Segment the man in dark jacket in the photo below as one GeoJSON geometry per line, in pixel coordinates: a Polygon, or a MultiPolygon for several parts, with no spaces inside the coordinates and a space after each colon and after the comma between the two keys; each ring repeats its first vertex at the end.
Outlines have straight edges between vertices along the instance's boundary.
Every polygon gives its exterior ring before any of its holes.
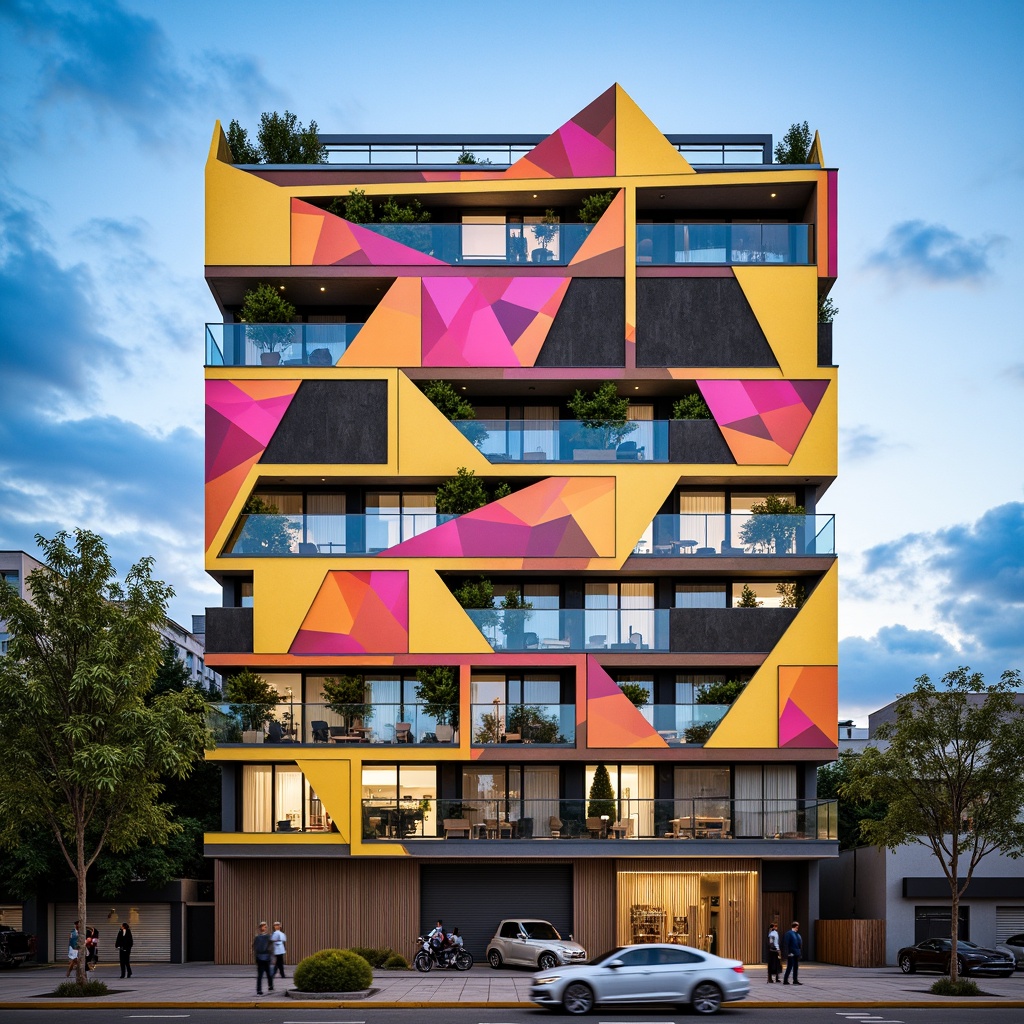
{"type": "Polygon", "coordinates": [[[788,985],[791,971],[794,985],[801,985],[798,979],[798,967],[802,954],[802,938],[799,932],[799,921],[793,921],[790,929],[782,939],[782,950],[787,962],[783,980],[783,985],[788,985]]]}
{"type": "Polygon", "coordinates": [[[262,978],[265,973],[269,991],[273,991],[273,977],[271,969],[271,942],[267,924],[264,920],[259,926],[259,930],[253,941],[253,948],[257,969],[257,995],[263,995],[262,978]]]}
{"type": "Polygon", "coordinates": [[[119,952],[119,959],[122,979],[132,977],[132,970],[130,960],[134,939],[128,922],[124,922],[116,937],[115,946],[119,952]]]}

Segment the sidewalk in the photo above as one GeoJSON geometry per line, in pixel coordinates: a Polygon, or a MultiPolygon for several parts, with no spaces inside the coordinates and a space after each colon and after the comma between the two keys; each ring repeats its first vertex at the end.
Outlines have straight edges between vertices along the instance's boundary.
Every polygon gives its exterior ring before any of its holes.
{"type": "MultiPolygon", "coordinates": [[[[18,1008],[46,1009],[107,1006],[113,1008],[253,1007],[286,1000],[285,990],[293,985],[290,977],[260,998],[255,995],[255,966],[202,964],[135,964],[133,978],[121,981],[117,964],[105,963],[89,976],[106,982],[111,991],[107,996],[82,1000],[52,1000],[38,998],[54,989],[64,978],[65,964],[0,970],[0,1010],[18,1008]]],[[[977,1008],[998,1006],[1024,1009],[1024,971],[1008,979],[977,979],[983,998],[955,1000],[931,995],[928,990],[938,974],[902,975],[897,968],[859,969],[809,963],[800,967],[802,986],[767,985],[764,966],[749,967],[751,994],[740,1006],[908,1007],[948,1006],[977,1008]]],[[[288,1005],[297,1007],[420,1006],[515,1007],[530,1006],[531,972],[508,969],[495,970],[479,964],[468,972],[375,972],[373,996],[357,1002],[300,1001],[288,999],[288,1005]]]]}

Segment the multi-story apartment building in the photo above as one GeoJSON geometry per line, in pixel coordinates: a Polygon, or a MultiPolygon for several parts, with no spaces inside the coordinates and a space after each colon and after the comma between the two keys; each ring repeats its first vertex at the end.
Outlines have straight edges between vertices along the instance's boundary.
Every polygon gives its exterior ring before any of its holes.
{"type": "Polygon", "coordinates": [[[188,671],[190,685],[203,689],[220,689],[222,682],[220,674],[205,664],[205,615],[192,615],[192,632],[170,618],[166,619],[163,626],[159,631],[164,640],[171,643],[174,647],[178,660],[182,662],[188,671]]]}
{"type": "Polygon", "coordinates": [[[817,509],[836,472],[837,374],[817,309],[836,277],[836,173],[825,168],[817,138],[806,166],[771,165],[771,136],[665,136],[617,84],[548,137],[325,136],[333,162],[317,166],[236,166],[219,125],[207,161],[207,279],[225,320],[207,331],[206,568],[223,587],[223,607],[207,609],[207,661],[226,676],[251,668],[275,689],[276,709],[224,705],[214,716],[223,776],[223,831],[205,838],[216,864],[218,960],[246,960],[254,920],[288,920],[292,954],[359,942],[411,952],[414,937],[438,916],[459,927],[477,957],[502,917],[545,917],[593,950],[642,939],[679,941],[758,962],[767,918],[815,920],[820,859],[837,856],[833,805],[816,800],[815,768],[837,756],[837,571],[832,517],[817,509]],[[272,326],[237,322],[246,292],[267,283],[296,305],[294,322],[272,326]],[[485,485],[485,504],[456,516],[437,512],[437,489],[463,468],[485,485]],[[628,404],[627,413],[571,411],[608,381],[628,404]],[[436,380],[474,408],[449,419],[429,397],[436,380]],[[365,199],[380,212],[402,206],[430,220],[367,222],[365,199]],[[600,195],[610,200],[594,223],[580,220],[600,195]],[[673,419],[680,401],[710,418],[673,419]],[[603,800],[593,786],[606,769],[612,790],[603,800]],[[462,148],[494,163],[456,162],[462,148]]]}

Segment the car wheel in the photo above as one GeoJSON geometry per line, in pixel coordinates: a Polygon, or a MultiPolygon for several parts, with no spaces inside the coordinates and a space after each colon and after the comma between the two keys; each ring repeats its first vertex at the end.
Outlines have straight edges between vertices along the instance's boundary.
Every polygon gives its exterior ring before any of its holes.
{"type": "Polygon", "coordinates": [[[899,960],[899,967],[903,974],[915,974],[916,968],[910,956],[905,953],[899,960]]]}
{"type": "Polygon", "coordinates": [[[581,1015],[589,1013],[594,1008],[594,995],[589,986],[582,983],[576,982],[568,985],[564,992],[562,1001],[564,1010],[568,1013],[574,1015],[581,1015]]]}
{"type": "Polygon", "coordinates": [[[423,973],[429,973],[433,965],[431,957],[425,952],[421,951],[415,956],[413,964],[416,970],[423,973]]]}
{"type": "Polygon", "coordinates": [[[488,952],[487,958],[490,965],[493,969],[499,969],[503,964],[502,956],[497,949],[493,949],[488,952]]]}
{"type": "Polygon", "coordinates": [[[538,959],[538,965],[541,970],[550,970],[556,968],[559,962],[556,956],[550,952],[543,952],[538,959]]]}
{"type": "Polygon", "coordinates": [[[718,986],[710,982],[701,982],[694,989],[691,1000],[691,1006],[695,1013],[702,1014],[714,1014],[720,1009],[722,1001],[722,994],[718,986]]]}

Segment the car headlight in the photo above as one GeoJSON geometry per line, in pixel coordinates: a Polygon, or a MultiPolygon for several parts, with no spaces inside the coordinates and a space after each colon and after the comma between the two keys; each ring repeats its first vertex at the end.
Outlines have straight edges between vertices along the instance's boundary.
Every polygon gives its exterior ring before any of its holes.
{"type": "Polygon", "coordinates": [[[560,976],[551,976],[547,977],[534,979],[534,984],[539,985],[550,985],[560,980],[560,976]]]}

